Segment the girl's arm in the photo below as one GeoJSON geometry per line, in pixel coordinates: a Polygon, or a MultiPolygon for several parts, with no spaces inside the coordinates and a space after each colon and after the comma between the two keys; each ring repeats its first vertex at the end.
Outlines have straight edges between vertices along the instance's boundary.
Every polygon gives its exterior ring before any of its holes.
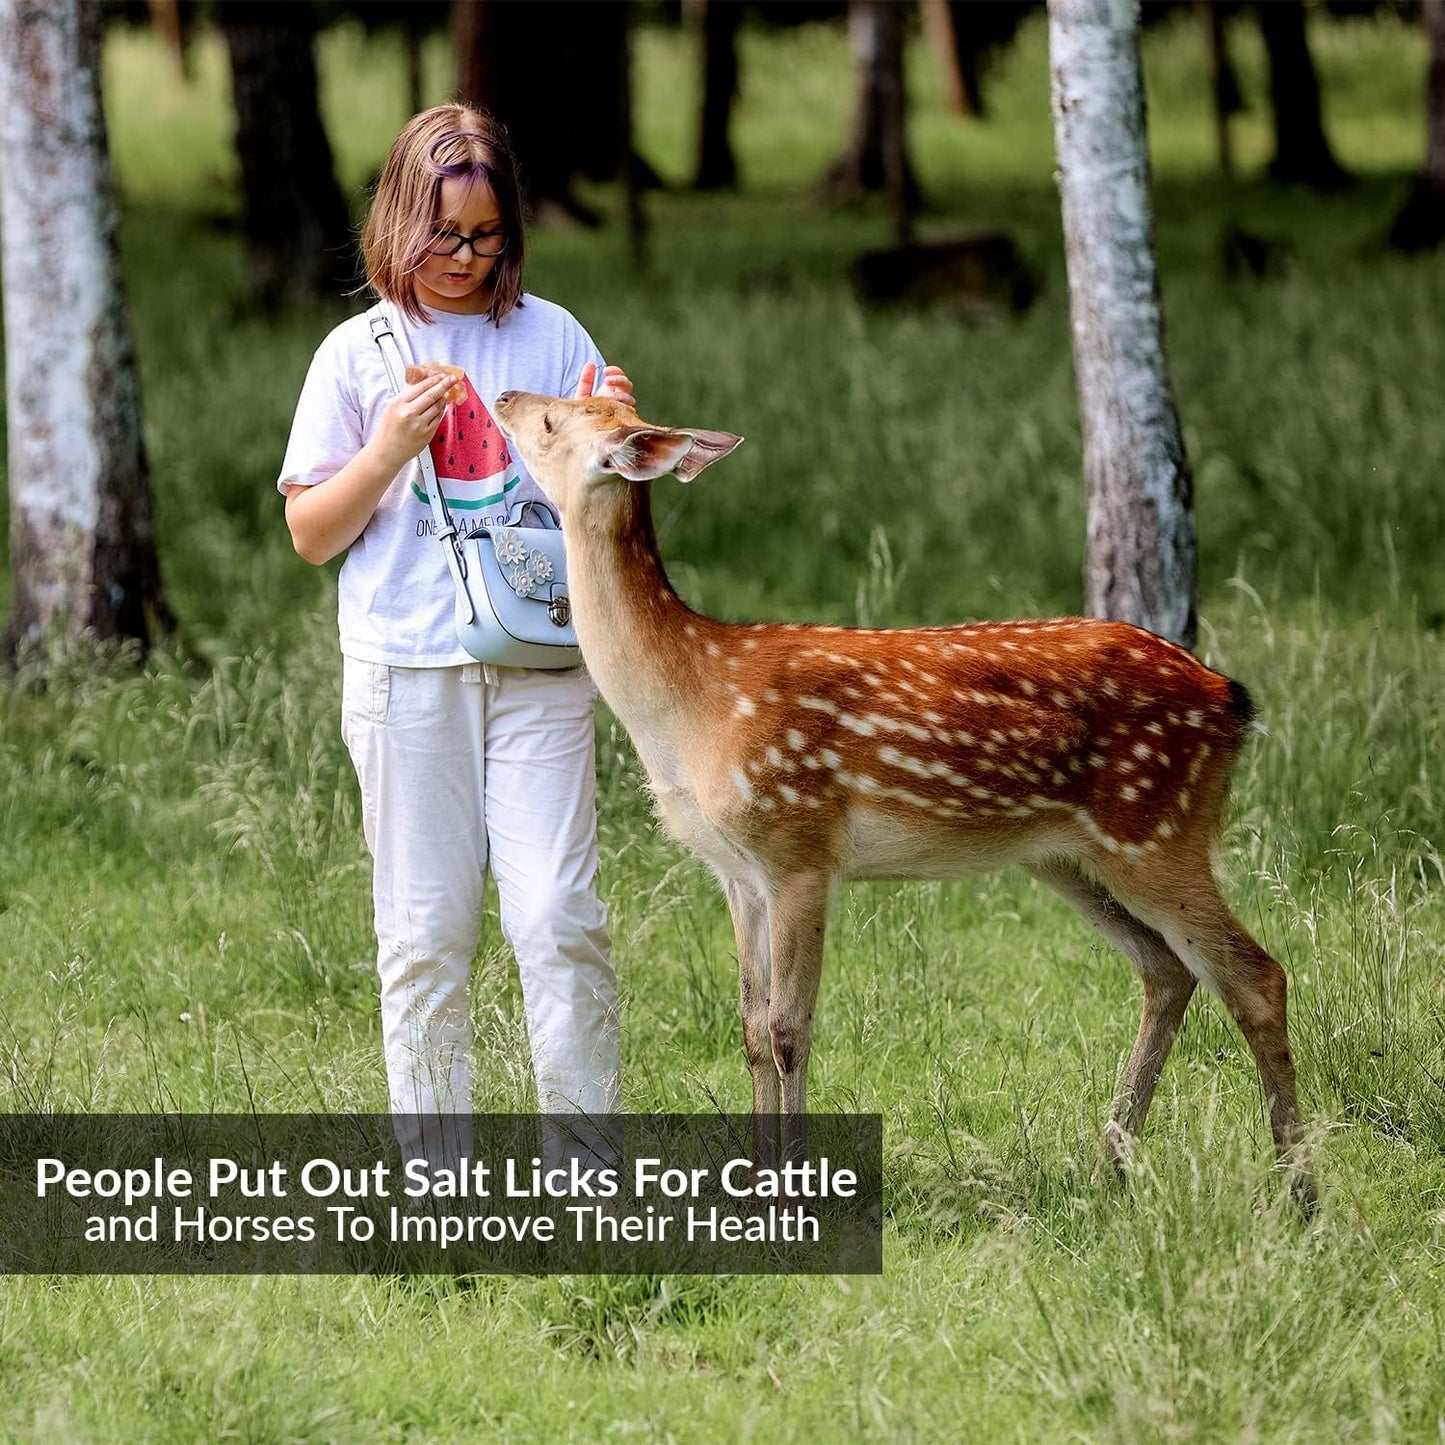
{"type": "Polygon", "coordinates": [[[304,559],[320,566],[346,550],[362,533],[385,492],[402,468],[429,444],[445,412],[450,378],[443,375],[405,387],[386,407],[376,433],[349,462],[327,479],[311,486],[290,486],[286,492],[285,514],[296,552],[304,559]]]}

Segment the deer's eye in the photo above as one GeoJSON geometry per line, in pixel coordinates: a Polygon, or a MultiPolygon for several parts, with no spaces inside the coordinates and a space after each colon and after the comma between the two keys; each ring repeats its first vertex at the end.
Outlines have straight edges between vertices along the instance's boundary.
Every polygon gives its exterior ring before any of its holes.
{"type": "Polygon", "coordinates": [[[544,413],[543,424],[545,432],[552,433],[553,429],[553,425],[548,414],[544,413]]]}

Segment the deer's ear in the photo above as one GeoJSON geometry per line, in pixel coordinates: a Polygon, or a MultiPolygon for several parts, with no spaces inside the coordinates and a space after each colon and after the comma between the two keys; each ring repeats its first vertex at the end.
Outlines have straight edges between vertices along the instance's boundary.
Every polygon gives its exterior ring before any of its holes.
{"type": "Polygon", "coordinates": [[[676,470],[695,444],[691,434],[658,428],[642,427],[621,427],[602,439],[600,464],[604,470],[611,471],[631,481],[655,480],[676,470]]]}
{"type": "Polygon", "coordinates": [[[689,429],[684,434],[690,436],[694,443],[692,449],[686,453],[675,469],[680,481],[689,482],[708,466],[730,454],[742,443],[743,437],[724,432],[689,429]]]}

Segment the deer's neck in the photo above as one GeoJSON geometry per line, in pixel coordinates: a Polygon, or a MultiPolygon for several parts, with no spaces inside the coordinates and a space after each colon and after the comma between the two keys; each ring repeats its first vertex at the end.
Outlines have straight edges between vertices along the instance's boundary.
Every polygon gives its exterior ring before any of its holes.
{"type": "Polygon", "coordinates": [[[635,740],[653,738],[682,746],[691,724],[685,710],[707,693],[708,642],[724,625],[690,611],[677,595],[667,577],[658,552],[648,483],[618,485],[595,494],[583,516],[569,519],[568,546],[569,585],[577,634],[592,677],[606,701],[635,740]]]}

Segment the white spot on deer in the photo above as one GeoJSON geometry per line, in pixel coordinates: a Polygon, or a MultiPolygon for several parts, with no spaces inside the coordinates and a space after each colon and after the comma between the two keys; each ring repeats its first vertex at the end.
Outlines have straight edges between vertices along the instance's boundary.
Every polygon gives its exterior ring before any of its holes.
{"type": "Polygon", "coordinates": [[[751,801],[753,797],[753,791],[750,781],[741,768],[734,767],[731,771],[731,776],[737,789],[744,801],[751,801]]]}
{"type": "Polygon", "coordinates": [[[689,637],[696,637],[696,626],[690,623],[684,625],[684,634],[689,637]]]}
{"type": "Polygon", "coordinates": [[[735,656],[730,656],[725,660],[727,668],[737,668],[740,663],[740,659],[735,656]]]}
{"type": "Polygon", "coordinates": [[[769,745],[765,753],[766,760],[774,769],[781,769],[783,762],[783,758],[778,748],[774,745],[769,745]]]}
{"type": "Polygon", "coordinates": [[[766,796],[761,796],[756,801],[756,807],[765,812],[770,812],[774,810],[775,806],[774,800],[770,797],[766,796]]]}
{"type": "Polygon", "coordinates": [[[787,731],[786,738],[787,742],[790,748],[796,751],[800,751],[804,748],[806,740],[803,734],[798,730],[794,728],[787,731]]]}
{"type": "Polygon", "coordinates": [[[748,717],[755,715],[756,711],[756,705],[753,700],[746,696],[739,696],[736,703],[736,709],[739,714],[743,716],[748,717]]]}
{"type": "Polygon", "coordinates": [[[877,730],[873,724],[865,720],[846,713],[840,713],[837,719],[839,724],[863,737],[873,737],[877,730]]]}
{"type": "Polygon", "coordinates": [[[1134,801],[1138,796],[1138,789],[1132,785],[1126,785],[1121,789],[1120,794],[1121,798],[1126,801],[1134,801]]]}
{"type": "Polygon", "coordinates": [[[1185,716],[1185,721],[1189,727],[1197,729],[1202,727],[1203,723],[1203,715],[1200,710],[1194,709],[1187,712],[1185,716]]]}
{"type": "Polygon", "coordinates": [[[1116,682],[1112,679],[1106,679],[1100,684],[1100,689],[1105,695],[1111,699],[1117,699],[1119,692],[1119,688],[1116,682]]]}
{"type": "Polygon", "coordinates": [[[781,694],[775,689],[769,688],[764,695],[764,699],[767,703],[775,705],[782,702],[781,694]]]}
{"type": "Polygon", "coordinates": [[[1146,658],[1144,651],[1138,648],[1130,648],[1127,654],[1130,659],[1134,661],[1142,661],[1146,658]]]}
{"type": "Polygon", "coordinates": [[[1059,708],[1066,708],[1069,704],[1070,699],[1064,692],[1055,690],[1051,695],[1051,701],[1053,705],[1059,708]]]}
{"type": "Polygon", "coordinates": [[[752,651],[756,649],[758,645],[758,639],[754,638],[750,638],[745,640],[743,645],[745,650],[752,651]]]}
{"type": "Polygon", "coordinates": [[[1155,831],[1158,837],[1166,840],[1173,837],[1175,830],[1173,824],[1168,821],[1163,821],[1156,827],[1155,831]]]}
{"type": "Polygon", "coordinates": [[[1036,686],[1030,679],[1021,679],[1018,684],[1020,690],[1026,697],[1034,697],[1038,691],[1036,686]]]}
{"type": "Polygon", "coordinates": [[[817,770],[821,765],[820,760],[816,757],[810,755],[802,759],[802,765],[809,770],[817,770]]]}
{"type": "Polygon", "coordinates": [[[831,770],[837,771],[841,763],[841,756],[835,751],[828,748],[822,748],[819,755],[823,764],[831,770]]]}
{"type": "Polygon", "coordinates": [[[1162,737],[1166,734],[1160,722],[1152,721],[1145,725],[1145,731],[1155,736],[1162,737]]]}
{"type": "Polygon", "coordinates": [[[1192,794],[1190,789],[1186,788],[1181,790],[1176,800],[1178,809],[1181,813],[1188,810],[1192,801],[1192,794]]]}
{"type": "Polygon", "coordinates": [[[1134,744],[1132,749],[1133,755],[1141,760],[1147,760],[1153,755],[1152,750],[1149,745],[1141,741],[1134,744]]]}
{"type": "Polygon", "coordinates": [[[796,805],[800,799],[800,794],[794,789],[786,785],[780,784],[778,788],[779,794],[785,802],[791,805],[796,805]]]}
{"type": "Polygon", "coordinates": [[[837,706],[829,700],[805,696],[797,699],[797,705],[803,708],[824,713],[830,716],[836,716],[838,712],[837,706]]]}

